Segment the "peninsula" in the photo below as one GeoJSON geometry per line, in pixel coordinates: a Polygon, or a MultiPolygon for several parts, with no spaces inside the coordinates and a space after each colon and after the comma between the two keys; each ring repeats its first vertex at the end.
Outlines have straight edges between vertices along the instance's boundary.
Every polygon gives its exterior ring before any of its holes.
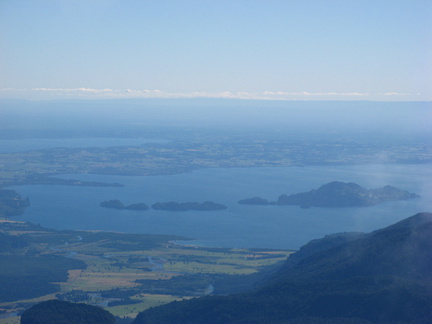
{"type": "Polygon", "coordinates": [[[20,215],[24,212],[25,208],[30,205],[29,199],[21,197],[18,193],[13,190],[7,189],[0,189],[0,217],[8,217],[13,216],[20,215]]]}
{"type": "Polygon", "coordinates": [[[346,183],[337,181],[333,181],[324,185],[317,189],[306,192],[289,195],[284,194],[280,196],[276,202],[270,202],[265,199],[258,197],[240,200],[238,204],[263,205],[295,205],[303,208],[318,207],[326,207],[330,208],[337,207],[360,207],[373,206],[388,201],[409,200],[420,196],[388,185],[381,188],[371,189],[366,189],[355,183],[346,183]]]}

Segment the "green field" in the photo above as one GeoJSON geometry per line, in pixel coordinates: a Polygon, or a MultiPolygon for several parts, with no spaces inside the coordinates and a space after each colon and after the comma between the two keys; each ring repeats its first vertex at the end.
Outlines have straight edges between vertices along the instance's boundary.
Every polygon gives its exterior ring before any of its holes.
{"type": "MultiPolygon", "coordinates": [[[[126,234],[101,232],[69,231],[55,231],[28,223],[3,220],[0,224],[0,233],[4,238],[0,258],[7,260],[19,260],[21,267],[20,271],[11,272],[11,265],[0,267],[0,280],[5,282],[11,278],[18,282],[28,280],[26,276],[31,278],[45,275],[44,260],[50,260],[56,264],[63,258],[62,264],[70,264],[70,268],[60,267],[51,271],[58,278],[65,278],[54,283],[47,282],[43,289],[47,289],[47,294],[23,296],[15,300],[6,290],[1,293],[0,312],[19,312],[42,300],[56,298],[102,306],[117,316],[133,317],[142,310],[176,300],[192,298],[210,294],[224,294],[250,288],[258,276],[264,275],[273,267],[287,258],[292,251],[272,250],[202,248],[191,245],[176,245],[173,241],[186,238],[173,236],[126,234]]],[[[0,319],[0,324],[11,323],[16,319],[0,319]]],[[[23,294],[27,294],[26,287],[17,287],[23,290],[23,294]]]]}

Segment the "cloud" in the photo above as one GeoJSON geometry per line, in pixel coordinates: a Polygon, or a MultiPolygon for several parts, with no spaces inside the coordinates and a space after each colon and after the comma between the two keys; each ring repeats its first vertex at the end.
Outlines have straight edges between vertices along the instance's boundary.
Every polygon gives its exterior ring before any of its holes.
{"type": "Polygon", "coordinates": [[[34,99],[50,99],[75,98],[79,99],[118,98],[212,98],[235,99],[262,100],[363,100],[388,100],[389,97],[396,96],[405,100],[418,100],[420,94],[415,94],[396,92],[373,93],[363,92],[315,92],[303,91],[299,92],[281,91],[273,91],[269,90],[260,92],[232,91],[209,92],[203,91],[181,92],[173,92],[154,89],[114,89],[106,88],[100,89],[80,87],[82,88],[41,88],[20,89],[8,88],[0,89],[0,97],[12,97],[34,99]]]}
{"type": "Polygon", "coordinates": [[[112,92],[115,90],[109,89],[102,89],[82,88],[69,89],[61,88],[32,88],[31,91],[35,91],[52,92],[57,92],[76,93],[82,92],[89,93],[103,93],[112,92]]]}
{"type": "Polygon", "coordinates": [[[380,95],[389,96],[408,96],[412,94],[408,93],[394,92],[393,92],[387,92],[383,93],[380,93],[380,95]]]}
{"type": "Polygon", "coordinates": [[[321,96],[356,96],[354,97],[363,96],[370,96],[370,93],[354,92],[309,92],[305,91],[301,92],[292,92],[276,91],[278,92],[270,91],[265,91],[261,94],[271,96],[302,96],[306,97],[321,96]]]}

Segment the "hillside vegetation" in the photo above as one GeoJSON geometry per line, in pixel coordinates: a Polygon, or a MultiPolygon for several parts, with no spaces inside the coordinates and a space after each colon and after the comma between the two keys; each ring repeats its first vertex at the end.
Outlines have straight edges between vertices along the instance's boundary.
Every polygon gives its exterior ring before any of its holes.
{"type": "Polygon", "coordinates": [[[99,307],[78,303],[73,303],[56,300],[50,300],[38,304],[25,311],[21,318],[21,324],[42,324],[44,323],[57,324],[116,324],[115,318],[111,313],[99,307]]]}

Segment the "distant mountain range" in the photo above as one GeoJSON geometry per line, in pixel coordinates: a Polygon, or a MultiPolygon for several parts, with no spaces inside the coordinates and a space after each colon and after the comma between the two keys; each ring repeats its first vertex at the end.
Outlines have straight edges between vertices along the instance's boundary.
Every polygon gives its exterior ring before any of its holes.
{"type": "Polygon", "coordinates": [[[406,200],[420,197],[417,195],[391,186],[387,186],[380,188],[368,190],[355,183],[347,183],[336,181],[323,185],[318,189],[307,192],[289,195],[282,194],[276,202],[270,202],[265,199],[259,197],[255,197],[238,201],[241,204],[264,205],[297,205],[303,208],[316,207],[356,207],[373,206],[388,201],[406,200]]]}
{"type": "MultiPolygon", "coordinates": [[[[280,323],[303,324],[309,323],[328,324],[406,323],[425,324],[431,322],[432,314],[432,213],[421,213],[386,228],[368,234],[356,233],[346,233],[327,236],[322,239],[311,241],[288,259],[281,269],[260,288],[252,292],[226,296],[213,296],[173,303],[150,309],[139,314],[133,324],[204,323],[209,324],[244,323],[280,323]]],[[[356,189],[356,185],[348,185],[348,188],[356,189]]],[[[337,188],[337,183],[329,187],[337,188]]]]}

